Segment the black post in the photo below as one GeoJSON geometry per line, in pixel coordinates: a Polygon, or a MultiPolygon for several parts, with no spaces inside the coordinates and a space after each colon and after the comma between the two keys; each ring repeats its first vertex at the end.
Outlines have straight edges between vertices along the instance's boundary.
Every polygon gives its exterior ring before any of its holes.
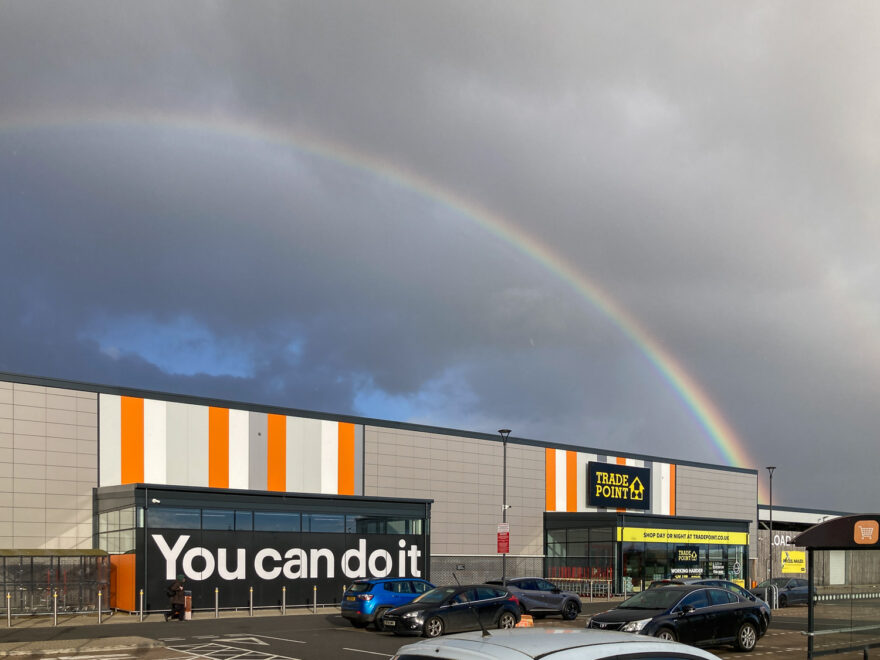
{"type": "MultiPolygon", "coordinates": [[[[506,498],[507,490],[506,467],[507,441],[509,435],[511,431],[510,429],[499,429],[498,433],[501,435],[503,442],[503,481],[502,504],[502,522],[507,523],[507,505],[506,498]]],[[[502,584],[506,587],[506,553],[502,553],[502,584]]]]}
{"type": "Polygon", "coordinates": [[[767,469],[769,473],[769,577],[772,585],[774,562],[774,557],[773,520],[773,504],[772,489],[773,473],[777,467],[768,465],[767,469]]]}

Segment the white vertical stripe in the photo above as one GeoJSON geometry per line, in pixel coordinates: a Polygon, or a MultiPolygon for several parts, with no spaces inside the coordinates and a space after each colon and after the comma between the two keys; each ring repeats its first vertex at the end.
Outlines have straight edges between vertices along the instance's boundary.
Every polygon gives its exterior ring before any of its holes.
{"type": "Polygon", "coordinates": [[[144,479],[146,483],[167,484],[167,477],[166,468],[167,462],[166,417],[166,402],[157,400],[144,399],[144,479]]]}
{"type": "Polygon", "coordinates": [[[568,451],[558,449],[555,451],[556,465],[556,511],[564,512],[567,511],[567,500],[566,496],[567,488],[567,472],[566,468],[567,464],[566,460],[568,451]]]}
{"type": "Polygon", "coordinates": [[[588,506],[587,479],[588,462],[596,462],[598,458],[597,454],[579,453],[578,456],[577,488],[578,494],[578,512],[595,511],[598,508],[588,506]]]}
{"type": "Polygon", "coordinates": [[[338,494],[338,423],[330,421],[321,421],[321,494],[338,494]]]}
{"type": "Polygon", "coordinates": [[[304,422],[302,418],[287,416],[286,421],[286,492],[305,492],[302,455],[304,454],[304,422]]]}
{"type": "Polygon", "coordinates": [[[670,515],[671,511],[670,488],[671,473],[670,464],[662,463],[660,472],[661,476],[660,483],[660,509],[659,513],[663,515],[670,515]]]}
{"type": "Polygon", "coordinates": [[[230,409],[229,414],[229,487],[236,489],[246,489],[250,486],[248,482],[249,468],[249,415],[248,411],[230,409]]]}
{"type": "Polygon", "coordinates": [[[99,394],[99,400],[100,434],[99,439],[100,467],[100,475],[99,482],[100,486],[107,486],[120,485],[121,479],[121,400],[119,396],[106,394],[99,394]]]}

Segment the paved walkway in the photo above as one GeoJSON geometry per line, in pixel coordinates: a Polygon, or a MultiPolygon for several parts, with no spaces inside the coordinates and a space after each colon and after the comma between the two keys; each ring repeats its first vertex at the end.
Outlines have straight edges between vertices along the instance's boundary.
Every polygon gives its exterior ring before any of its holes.
{"type": "MultiPolygon", "coordinates": [[[[42,639],[34,641],[15,641],[16,633],[40,629],[49,634],[53,631],[69,633],[69,628],[99,626],[97,614],[58,615],[56,626],[52,615],[38,615],[12,618],[12,630],[8,629],[7,619],[0,619],[0,657],[32,654],[51,655],[110,652],[121,650],[162,647],[163,643],[154,639],[138,636],[114,636],[76,639],[65,634],[63,639],[42,639]]],[[[100,626],[111,626],[122,624],[135,624],[140,622],[139,614],[118,613],[104,613],[100,626]]],[[[248,609],[219,611],[217,618],[246,618],[250,616],[248,609]]],[[[254,610],[254,617],[282,617],[279,609],[254,610]]],[[[313,614],[311,608],[288,608],[284,616],[313,614]]],[[[163,613],[144,614],[143,622],[164,622],[163,613]]],[[[192,614],[194,619],[215,619],[214,611],[199,611],[192,614]]],[[[339,613],[339,608],[330,606],[324,607],[318,606],[317,614],[339,613]]],[[[22,634],[22,638],[33,636],[22,634]]]]}

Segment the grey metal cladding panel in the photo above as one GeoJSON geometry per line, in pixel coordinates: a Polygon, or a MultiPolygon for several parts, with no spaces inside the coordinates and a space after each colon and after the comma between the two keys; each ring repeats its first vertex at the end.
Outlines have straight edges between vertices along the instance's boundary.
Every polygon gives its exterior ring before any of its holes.
{"type": "Polygon", "coordinates": [[[267,427],[268,419],[267,414],[251,412],[249,420],[249,476],[248,487],[252,490],[266,490],[268,485],[267,479],[268,445],[268,436],[267,427]]]}
{"type": "Polygon", "coordinates": [[[166,470],[166,484],[187,485],[188,472],[185,451],[188,446],[187,439],[187,404],[169,402],[166,406],[166,437],[167,447],[166,470]]]}
{"type": "MultiPolygon", "coordinates": [[[[467,537],[470,551],[480,554],[495,554],[495,529],[502,516],[502,444],[485,440],[371,427],[365,429],[366,486],[368,494],[382,496],[430,498],[434,500],[432,507],[432,547],[435,552],[458,551],[463,547],[459,537],[467,537]]],[[[513,554],[541,554],[544,495],[544,449],[539,447],[508,444],[508,521],[511,526],[511,549],[513,554]]]]}
{"type": "Polygon", "coordinates": [[[757,475],[723,471],[699,467],[678,465],[676,472],[676,511],[677,515],[748,520],[753,520],[757,510],[757,475]]]}

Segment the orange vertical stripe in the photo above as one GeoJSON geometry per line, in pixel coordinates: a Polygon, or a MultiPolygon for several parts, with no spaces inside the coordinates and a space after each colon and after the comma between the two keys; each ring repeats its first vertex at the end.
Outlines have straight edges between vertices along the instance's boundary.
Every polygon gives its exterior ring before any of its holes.
{"type": "Polygon", "coordinates": [[[340,422],[338,425],[338,495],[355,495],[355,431],[354,424],[340,422]]]}
{"type": "Polygon", "coordinates": [[[670,510],[669,515],[676,516],[676,465],[671,463],[670,468],[670,510]]]}
{"type": "Polygon", "coordinates": [[[268,433],[267,446],[267,489],[271,491],[286,491],[286,415],[269,414],[267,428],[268,433]]]}
{"type": "MultiPolygon", "coordinates": [[[[623,457],[616,457],[616,461],[617,465],[626,465],[626,459],[623,457]]],[[[617,512],[622,513],[626,512],[626,508],[617,508],[617,512]]]]}
{"type": "Polygon", "coordinates": [[[121,484],[142,483],[144,479],[144,402],[142,398],[127,397],[121,396],[121,484]]]}
{"type": "Polygon", "coordinates": [[[545,510],[551,512],[556,510],[556,461],[555,450],[551,448],[545,448],[545,486],[546,490],[545,499],[545,510]]]}
{"type": "Polygon", "coordinates": [[[573,451],[566,451],[566,510],[569,512],[577,512],[577,452],[573,451]]]}
{"type": "Polygon", "coordinates": [[[229,488],[229,412],[228,408],[209,407],[209,486],[213,488],[229,488]]]}

